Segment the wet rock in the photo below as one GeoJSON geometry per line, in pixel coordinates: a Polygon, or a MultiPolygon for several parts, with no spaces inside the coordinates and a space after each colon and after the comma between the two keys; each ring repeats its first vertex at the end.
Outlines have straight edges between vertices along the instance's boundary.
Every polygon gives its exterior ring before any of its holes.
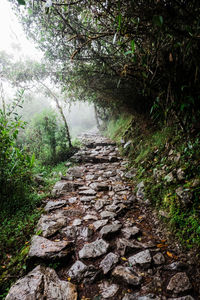
{"type": "Polygon", "coordinates": [[[159,252],[153,256],[153,261],[155,265],[160,265],[165,263],[165,258],[163,254],[159,252]]]}
{"type": "Polygon", "coordinates": [[[100,233],[101,237],[106,239],[109,238],[112,234],[116,233],[121,229],[122,225],[120,224],[116,224],[112,225],[105,225],[100,231],[100,233]]]}
{"type": "Polygon", "coordinates": [[[56,233],[58,230],[67,225],[67,219],[61,211],[57,212],[52,215],[43,215],[40,219],[37,225],[37,231],[41,232],[42,236],[44,237],[48,237],[56,233]]]}
{"type": "Polygon", "coordinates": [[[68,276],[73,279],[74,279],[78,282],[80,282],[84,277],[86,270],[88,270],[88,268],[84,263],[79,260],[75,262],[69,270],[68,272],[68,276]]]}
{"type": "Polygon", "coordinates": [[[176,193],[178,196],[182,204],[185,206],[189,205],[192,201],[192,193],[187,189],[182,188],[184,187],[178,187],[180,188],[176,189],[176,193]]]}
{"type": "Polygon", "coordinates": [[[80,201],[83,202],[91,202],[97,197],[93,196],[83,196],[85,197],[80,197],[80,201]]]}
{"type": "Polygon", "coordinates": [[[78,218],[73,221],[73,226],[78,226],[82,224],[82,220],[78,218]]]}
{"type": "Polygon", "coordinates": [[[62,241],[54,242],[40,236],[32,236],[30,249],[28,254],[29,258],[34,259],[40,258],[50,260],[48,259],[57,258],[62,258],[67,256],[71,251],[71,249],[72,243],[67,241],[62,241]]]}
{"type": "Polygon", "coordinates": [[[89,215],[84,216],[83,220],[87,221],[90,220],[98,220],[98,217],[96,215],[92,215],[88,214],[89,215]]]}
{"type": "Polygon", "coordinates": [[[58,209],[66,205],[66,201],[65,200],[61,200],[59,201],[48,201],[48,202],[44,209],[46,212],[49,212],[53,210],[58,209]]]}
{"type": "Polygon", "coordinates": [[[72,197],[68,199],[68,201],[70,204],[74,204],[77,200],[77,197],[72,197]]]}
{"type": "Polygon", "coordinates": [[[77,232],[77,228],[74,226],[69,226],[67,227],[62,229],[61,232],[62,234],[70,240],[74,240],[76,238],[77,232]]]}
{"type": "Polygon", "coordinates": [[[180,262],[174,262],[168,265],[163,266],[163,267],[165,270],[178,271],[183,271],[187,270],[189,266],[187,266],[189,265],[185,263],[178,261],[180,262]]]}
{"type": "Polygon", "coordinates": [[[97,231],[98,229],[104,226],[108,223],[108,219],[103,219],[105,220],[99,220],[93,223],[94,226],[97,231]]]}
{"type": "Polygon", "coordinates": [[[125,255],[135,250],[137,250],[143,248],[139,242],[135,241],[130,241],[126,239],[122,238],[117,240],[117,248],[120,252],[120,255],[124,256],[125,255]]]}
{"type": "Polygon", "coordinates": [[[104,299],[110,299],[110,298],[115,296],[115,295],[118,291],[119,290],[119,286],[115,284],[108,284],[110,283],[106,281],[100,284],[99,285],[101,295],[103,298],[104,299]]]}
{"type": "Polygon", "coordinates": [[[106,257],[102,260],[100,264],[100,268],[104,269],[103,270],[103,273],[106,274],[113,268],[118,261],[119,260],[119,256],[111,252],[110,253],[106,255],[106,257]]]}
{"type": "Polygon", "coordinates": [[[121,280],[128,284],[132,285],[137,286],[141,283],[142,277],[138,276],[134,271],[133,268],[126,267],[120,266],[118,266],[113,270],[112,275],[112,276],[121,281],[121,280]]]}
{"type": "Polygon", "coordinates": [[[5,300],[29,300],[39,299],[54,300],[52,299],[61,300],[77,300],[77,295],[76,286],[69,282],[63,281],[59,279],[56,273],[53,269],[47,268],[41,266],[37,266],[37,267],[21,279],[18,280],[11,288],[5,300]]]}
{"type": "Polygon", "coordinates": [[[142,251],[128,258],[129,263],[132,265],[138,265],[142,267],[148,268],[150,266],[151,260],[152,260],[151,255],[149,250],[145,250],[143,251],[142,251]]]}
{"type": "Polygon", "coordinates": [[[103,208],[106,203],[106,202],[107,201],[103,200],[100,199],[96,201],[95,206],[94,206],[96,210],[99,210],[103,208]]]}
{"type": "Polygon", "coordinates": [[[88,240],[91,236],[92,238],[92,236],[94,233],[93,229],[89,227],[83,227],[80,232],[80,238],[81,236],[84,240],[88,240]]]}
{"type": "Polygon", "coordinates": [[[125,237],[126,238],[128,239],[137,235],[140,231],[140,229],[138,227],[134,226],[133,227],[129,227],[125,228],[122,229],[122,232],[125,237]]]}
{"type": "Polygon", "coordinates": [[[108,218],[111,219],[116,217],[116,213],[108,211],[104,211],[100,213],[101,218],[104,219],[108,218]]]}
{"type": "Polygon", "coordinates": [[[98,257],[106,253],[109,247],[109,244],[102,239],[99,239],[91,243],[85,244],[83,248],[79,251],[79,257],[82,258],[93,258],[98,257]]]}
{"type": "Polygon", "coordinates": [[[69,173],[67,174],[69,174],[76,178],[81,178],[83,175],[83,168],[79,167],[72,167],[74,168],[69,168],[67,172],[69,173]]]}
{"type": "Polygon", "coordinates": [[[81,195],[88,196],[95,196],[97,192],[92,189],[86,189],[88,190],[79,191],[80,196],[81,195]]]}
{"type": "Polygon", "coordinates": [[[188,277],[185,272],[180,272],[176,274],[171,278],[167,287],[167,290],[173,293],[174,294],[179,294],[179,293],[187,291],[191,289],[192,287],[188,277]]]}
{"type": "Polygon", "coordinates": [[[126,294],[123,298],[122,300],[160,300],[161,298],[154,295],[155,294],[150,294],[142,296],[140,296],[137,294],[131,295],[133,294],[126,294]]]}
{"type": "Polygon", "coordinates": [[[52,192],[53,197],[54,196],[58,196],[64,194],[68,193],[66,192],[71,192],[76,190],[78,187],[72,182],[70,182],[63,180],[59,181],[54,185],[52,192]]]}

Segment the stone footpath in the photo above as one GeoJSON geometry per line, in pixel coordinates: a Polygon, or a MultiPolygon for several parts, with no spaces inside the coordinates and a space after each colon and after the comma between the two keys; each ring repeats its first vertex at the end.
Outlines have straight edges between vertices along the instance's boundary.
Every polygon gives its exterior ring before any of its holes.
{"type": "MultiPolygon", "coordinates": [[[[175,253],[171,252],[166,240],[162,239],[155,234],[151,223],[147,202],[141,202],[139,194],[135,195],[133,189],[126,179],[132,176],[126,169],[127,162],[120,157],[114,143],[106,138],[93,134],[84,136],[84,148],[72,157],[79,166],[69,168],[66,176],[62,176],[61,180],[55,184],[52,193],[52,199],[46,204],[45,211],[37,225],[37,235],[33,236],[30,248],[28,266],[33,269],[23,278],[18,280],[11,288],[5,300],[42,300],[113,299],[127,300],[174,299],[185,300],[200,299],[195,293],[190,275],[190,266],[178,258],[175,253]]],[[[141,193],[142,186],[138,189],[141,193]]]]}

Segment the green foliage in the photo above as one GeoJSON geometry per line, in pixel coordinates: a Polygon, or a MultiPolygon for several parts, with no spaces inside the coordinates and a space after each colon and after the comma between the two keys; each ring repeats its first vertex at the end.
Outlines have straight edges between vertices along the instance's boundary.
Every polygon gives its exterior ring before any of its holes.
{"type": "Polygon", "coordinates": [[[31,153],[34,153],[36,158],[45,164],[54,164],[60,161],[66,160],[70,155],[71,153],[68,147],[68,142],[66,137],[66,133],[64,125],[60,122],[57,114],[52,110],[46,110],[39,114],[35,115],[35,116],[29,125],[27,129],[26,136],[26,145],[31,153]]]}
{"type": "Polygon", "coordinates": [[[0,183],[1,189],[0,196],[1,200],[0,204],[2,209],[4,206],[9,207],[10,212],[15,211],[18,207],[22,205],[25,199],[27,190],[29,188],[31,181],[31,169],[33,165],[33,156],[31,159],[23,148],[21,149],[16,146],[16,143],[19,132],[19,130],[24,128],[24,124],[16,115],[14,121],[11,117],[10,111],[6,114],[0,109],[0,183]]]}

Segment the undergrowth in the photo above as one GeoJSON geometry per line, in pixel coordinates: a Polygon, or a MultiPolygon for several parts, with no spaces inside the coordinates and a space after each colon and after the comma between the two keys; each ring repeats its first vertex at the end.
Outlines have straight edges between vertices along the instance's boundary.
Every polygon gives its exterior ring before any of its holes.
{"type": "Polygon", "coordinates": [[[191,136],[186,135],[178,128],[174,126],[166,126],[165,128],[153,127],[151,123],[147,124],[145,120],[136,115],[132,116],[122,115],[119,120],[110,122],[108,127],[107,134],[118,142],[122,154],[129,158],[129,170],[136,168],[136,176],[132,178],[132,183],[136,185],[143,180],[145,187],[145,197],[149,199],[156,210],[160,213],[160,217],[183,245],[188,248],[196,247],[200,247],[200,167],[199,163],[200,157],[200,135],[198,134],[191,136]],[[180,197],[180,189],[183,194],[180,197]],[[119,141],[124,140],[123,144],[119,141]]]}

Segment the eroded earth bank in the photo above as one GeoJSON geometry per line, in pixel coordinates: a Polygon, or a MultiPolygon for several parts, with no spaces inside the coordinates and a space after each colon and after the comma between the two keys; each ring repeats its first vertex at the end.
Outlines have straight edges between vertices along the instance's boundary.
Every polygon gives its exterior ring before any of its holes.
{"type": "Polygon", "coordinates": [[[29,253],[28,266],[29,273],[23,278],[18,280],[12,287],[5,300],[42,299],[68,300],[83,299],[121,299],[126,300],[175,299],[186,300],[199,299],[199,292],[195,280],[197,273],[195,269],[195,263],[180,251],[178,246],[170,245],[166,239],[165,234],[159,228],[158,224],[153,217],[148,201],[141,200],[142,186],[138,187],[140,192],[136,195],[134,187],[129,182],[130,172],[126,171],[127,161],[120,157],[118,150],[113,142],[97,134],[89,134],[82,137],[85,146],[71,158],[78,165],[69,168],[66,176],[56,183],[52,192],[52,197],[45,206],[45,212],[40,219],[36,230],[37,234],[32,237],[29,253]]]}

